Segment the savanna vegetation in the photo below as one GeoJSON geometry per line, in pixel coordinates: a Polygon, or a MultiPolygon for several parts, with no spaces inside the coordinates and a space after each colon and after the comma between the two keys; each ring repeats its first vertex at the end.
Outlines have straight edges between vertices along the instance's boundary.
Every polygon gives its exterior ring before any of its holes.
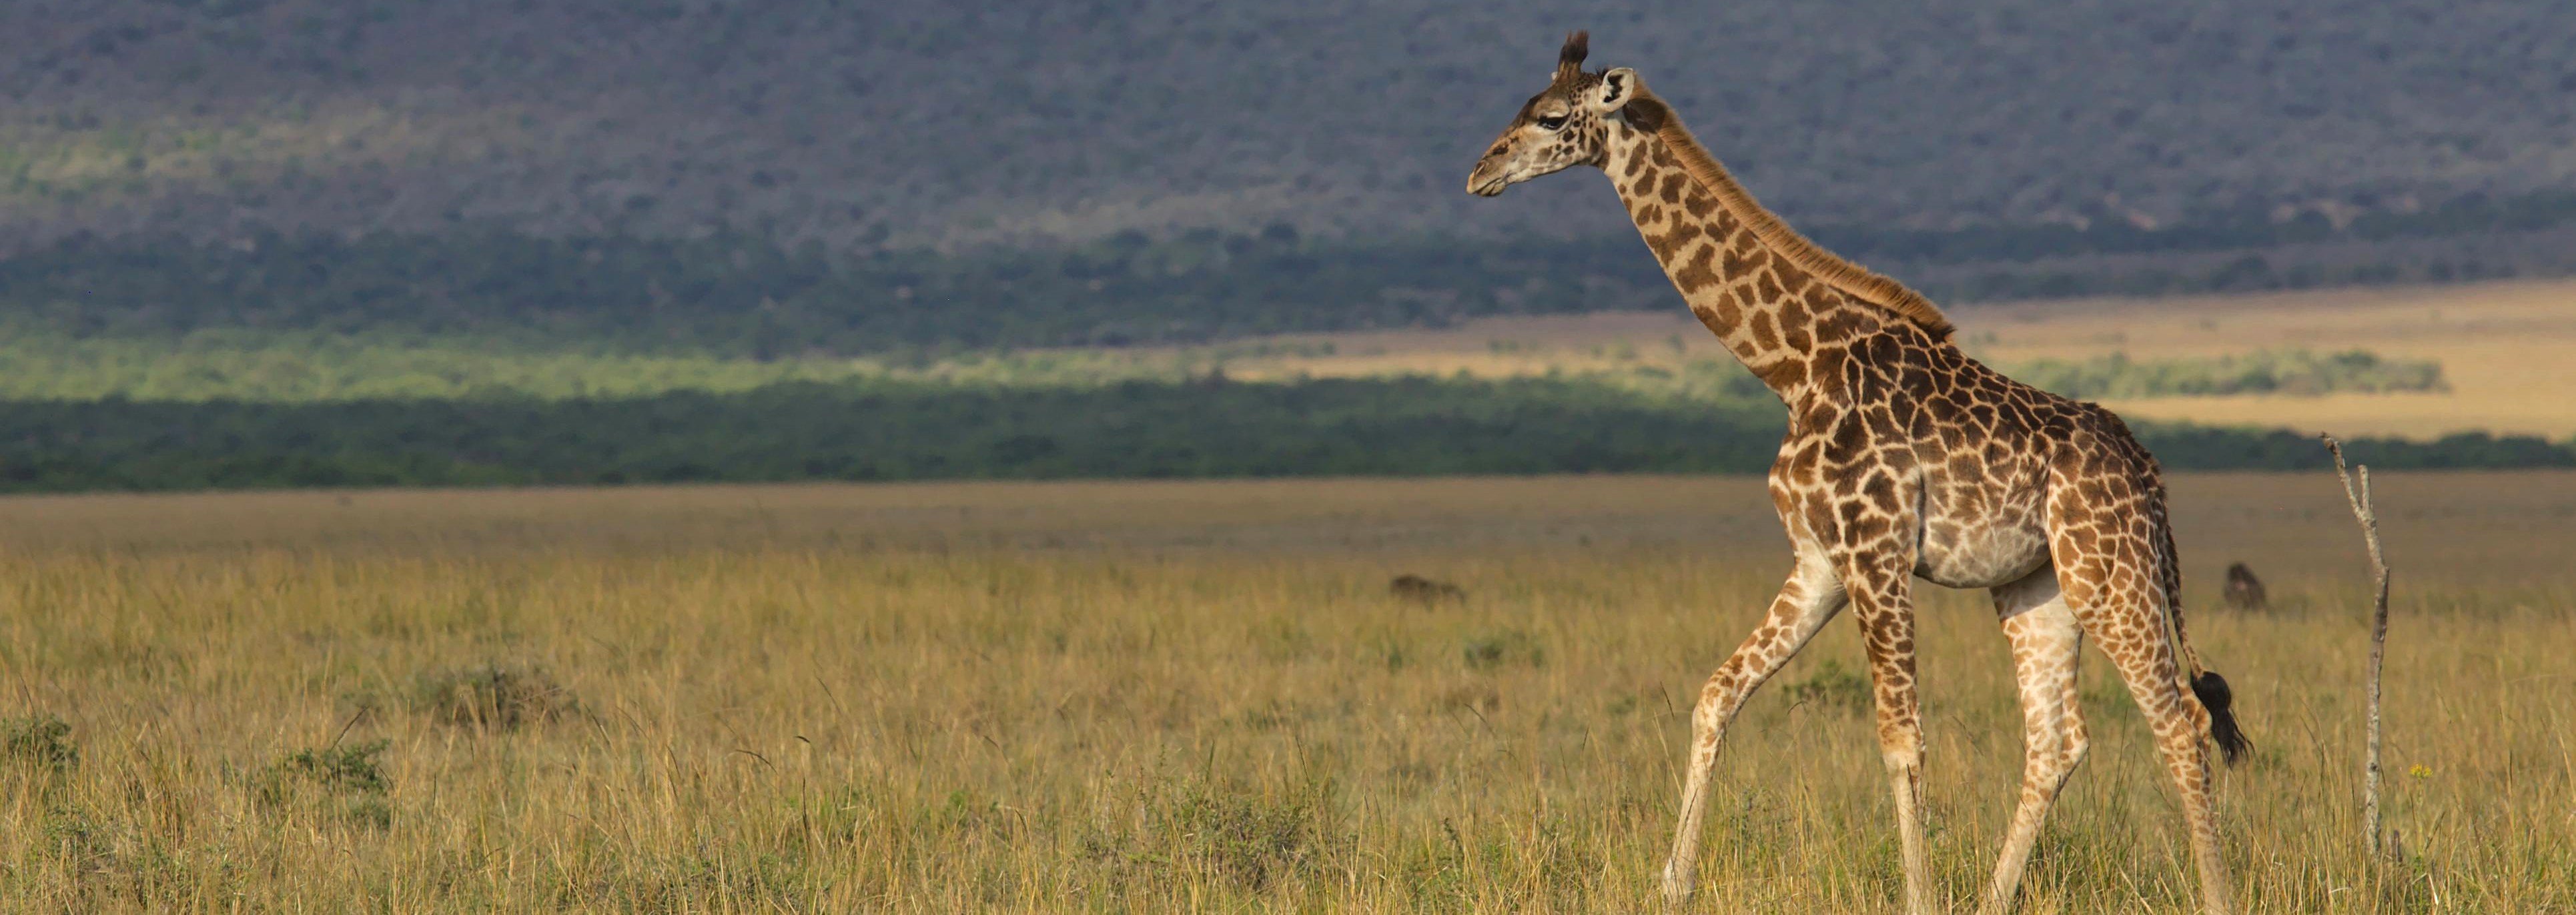
{"type": "MultiPolygon", "coordinates": [[[[1030,484],[10,498],[0,526],[0,908],[31,911],[1189,911],[1576,912],[1653,910],[1694,688],[1758,617],[1788,562],[1757,480],[1698,478],[1030,484]],[[1465,599],[1425,606],[1388,595],[1388,577],[1411,571],[1459,583],[1465,599]]],[[[2399,581],[2388,667],[2386,818],[2399,851],[2375,865],[2359,850],[2360,678],[2367,647],[2359,542],[2326,475],[2176,478],[2194,642],[2231,680],[2256,752],[2220,778],[2226,854],[2249,912],[2551,912],[2576,907],[2576,726],[2563,555],[2576,488],[2564,474],[2381,474],[2376,482],[2399,581]],[[2218,567],[2237,559],[2263,571],[2276,609],[2257,615],[2217,610],[2218,567]]],[[[1700,911],[1885,912],[1899,893],[1893,833],[1850,624],[1838,621],[1746,709],[1721,757],[1700,911]]],[[[2045,832],[2026,885],[2025,912],[2184,912],[2192,902],[2177,814],[2149,736],[2106,666],[2088,657],[2080,692],[2094,747],[2045,832]]],[[[1981,597],[1924,589],[1930,858],[1940,897],[1963,906],[1984,879],[2017,788],[2020,722],[2004,644],[1981,597]]]]}
{"type": "MultiPolygon", "coordinates": [[[[1764,396],[1715,401],[1657,395],[1594,381],[1540,378],[1492,380],[1421,377],[1237,383],[1219,377],[1197,381],[1021,386],[890,380],[779,383],[735,393],[679,391],[636,397],[549,400],[520,396],[271,403],[104,400],[0,402],[0,490],[45,491],[420,485],[582,484],[705,481],[882,480],[1697,472],[1760,473],[1775,457],[1782,426],[1779,403],[1764,396]]],[[[2321,467],[2312,439],[2296,433],[2161,425],[2141,427],[2141,437],[2168,467],[2194,469],[2321,467]]],[[[2375,438],[2351,443],[2357,456],[2390,468],[2576,466],[2576,448],[2533,437],[2467,433],[2427,442],[2375,438]]]]}
{"type": "Polygon", "coordinates": [[[2027,383],[2068,396],[2084,399],[2123,399],[2182,396],[2219,396],[2254,393],[2314,396],[2337,392],[2373,393],[2446,391],[2440,363],[2428,360],[2384,359],[2369,351],[2353,350],[2321,355],[2307,350],[2263,350],[2240,356],[2139,361],[2120,353],[2080,361],[2042,360],[2005,366],[2004,371],[2027,383]]]}

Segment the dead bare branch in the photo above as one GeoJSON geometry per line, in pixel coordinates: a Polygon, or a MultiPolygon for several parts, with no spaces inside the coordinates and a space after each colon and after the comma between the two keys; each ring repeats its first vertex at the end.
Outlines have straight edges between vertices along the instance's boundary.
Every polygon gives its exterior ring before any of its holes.
{"type": "Polygon", "coordinates": [[[2332,454],[2349,503],[2364,533],[2376,583],[2371,646],[2367,676],[2367,734],[2364,791],[2364,818],[2365,846],[2375,858],[2384,850],[2380,831],[2381,717],[2382,669],[2388,623],[2388,601],[2390,590],[2390,570],[2385,561],[2372,502],[2368,467],[2362,464],[2355,473],[2347,470],[2340,444],[2331,434],[2320,433],[2320,438],[2332,454]]]}

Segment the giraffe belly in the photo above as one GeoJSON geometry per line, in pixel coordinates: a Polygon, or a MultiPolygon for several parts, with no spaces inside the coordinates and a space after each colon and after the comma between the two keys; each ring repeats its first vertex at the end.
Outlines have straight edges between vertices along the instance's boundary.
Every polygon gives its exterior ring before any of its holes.
{"type": "Polygon", "coordinates": [[[2035,523],[2011,523],[2022,519],[2002,519],[1982,524],[1964,524],[1935,517],[1925,524],[1915,574],[1933,583],[1956,588],[1993,587],[2021,579],[2046,563],[2050,555],[2044,527],[2035,523]]]}

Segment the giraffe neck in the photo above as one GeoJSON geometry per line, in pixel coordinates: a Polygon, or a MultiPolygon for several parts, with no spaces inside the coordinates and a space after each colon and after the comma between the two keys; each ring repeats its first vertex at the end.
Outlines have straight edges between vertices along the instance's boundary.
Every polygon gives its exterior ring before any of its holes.
{"type": "Polygon", "coordinates": [[[1840,304],[1842,298],[1769,248],[1747,223],[1721,205],[1716,196],[1693,181],[1683,164],[1654,133],[1615,121],[1610,123],[1601,163],[1649,247],[1695,315],[1749,369],[1785,401],[1792,401],[1807,378],[1806,366],[1815,349],[1814,325],[1822,311],[1840,304]]]}

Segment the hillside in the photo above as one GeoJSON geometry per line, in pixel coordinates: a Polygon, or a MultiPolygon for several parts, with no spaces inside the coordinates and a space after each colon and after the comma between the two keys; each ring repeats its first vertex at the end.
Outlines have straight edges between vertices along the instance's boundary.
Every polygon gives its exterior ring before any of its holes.
{"type": "Polygon", "coordinates": [[[2235,225],[2315,212],[2332,224],[2554,192],[2576,179],[2576,12],[2536,3],[2182,2],[2148,5],[1989,0],[1931,8],[1886,0],[1841,4],[1612,3],[1573,18],[1536,3],[1044,4],[997,7],[912,0],[367,0],[8,0],[0,3],[0,241],[20,246],[80,230],[230,239],[254,227],[437,233],[462,221],[545,235],[688,234],[720,225],[843,251],[1208,229],[1242,233],[1281,223],[1318,238],[1541,233],[1570,238],[1619,229],[1617,209],[1592,181],[1553,181],[1479,207],[1456,188],[1475,153],[1543,77],[1557,38],[1575,26],[1594,30],[1595,64],[1637,66],[1769,202],[1808,225],[1944,232],[1964,228],[2235,225]]]}

